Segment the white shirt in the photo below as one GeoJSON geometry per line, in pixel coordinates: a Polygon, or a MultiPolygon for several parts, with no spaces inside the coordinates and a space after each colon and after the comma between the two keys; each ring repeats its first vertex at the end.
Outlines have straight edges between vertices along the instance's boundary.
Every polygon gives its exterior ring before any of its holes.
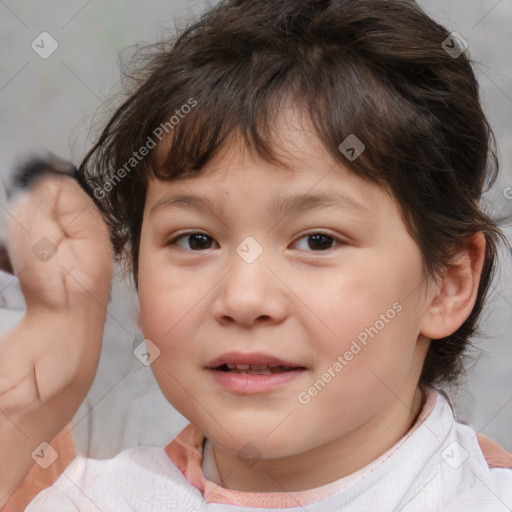
{"type": "Polygon", "coordinates": [[[48,511],[55,512],[88,511],[117,512],[157,512],[172,511],[195,512],[217,511],[242,512],[261,511],[270,509],[292,512],[392,512],[506,512],[512,510],[512,469],[489,468],[473,429],[455,421],[452,408],[442,394],[430,389],[428,399],[416,423],[402,439],[375,461],[353,474],[319,488],[301,492],[257,493],[226,490],[205,479],[201,468],[205,468],[203,457],[204,438],[192,425],[188,425],[166,448],[132,448],[107,461],[77,457],[53,486],[40,493],[27,508],[27,512],[48,511]]]}

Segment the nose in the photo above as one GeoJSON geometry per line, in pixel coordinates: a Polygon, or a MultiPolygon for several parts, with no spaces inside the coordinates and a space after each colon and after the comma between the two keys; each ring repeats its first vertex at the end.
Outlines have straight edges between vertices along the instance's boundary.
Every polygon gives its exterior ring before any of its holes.
{"type": "Polygon", "coordinates": [[[289,305],[289,299],[286,292],[287,288],[271,269],[266,265],[266,257],[260,256],[257,260],[249,263],[236,253],[230,258],[229,269],[217,288],[218,293],[212,305],[212,313],[215,320],[222,324],[234,323],[245,327],[249,327],[255,324],[269,325],[281,323],[287,316],[289,305]]]}

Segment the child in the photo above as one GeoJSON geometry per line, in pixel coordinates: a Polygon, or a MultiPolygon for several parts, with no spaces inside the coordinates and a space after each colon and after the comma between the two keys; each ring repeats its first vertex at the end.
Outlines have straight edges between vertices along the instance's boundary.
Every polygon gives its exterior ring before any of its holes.
{"type": "MultiPolygon", "coordinates": [[[[133,448],[106,462],[77,457],[54,485],[39,494],[26,510],[179,511],[225,510],[394,511],[503,511],[512,509],[512,456],[455,419],[450,403],[434,386],[456,381],[462,370],[462,357],[475,330],[494,271],[500,230],[478,205],[484,186],[493,182],[497,171],[490,130],[480,106],[476,78],[457,38],[426,16],[412,1],[232,0],[220,3],[170,45],[159,45],[136,75],[138,88],[118,110],[78,170],[77,178],[104,215],[115,253],[130,262],[140,301],[140,326],[147,341],[144,353],[165,396],[191,423],[164,448],[133,448]]],[[[100,282],[109,269],[85,265],[69,272],[84,287],[105,298],[100,282]]],[[[98,220],[86,207],[81,233],[72,222],[76,241],[83,232],[93,239],[98,220]]],[[[80,214],[72,199],[82,197],[66,180],[67,192],[55,196],[70,203],[59,212],[80,214]]],[[[84,371],[74,394],[80,395],[91,374],[84,371]]],[[[59,179],[47,177],[47,186],[59,186],[59,179]]],[[[67,302],[55,301],[55,312],[67,302]]]]}

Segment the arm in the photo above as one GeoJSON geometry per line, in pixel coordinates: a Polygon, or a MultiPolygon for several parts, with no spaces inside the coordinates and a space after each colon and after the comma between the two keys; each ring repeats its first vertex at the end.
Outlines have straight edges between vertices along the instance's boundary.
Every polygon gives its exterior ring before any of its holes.
{"type": "Polygon", "coordinates": [[[112,270],[112,252],[107,229],[92,201],[73,178],[46,173],[30,186],[30,191],[18,199],[11,211],[8,245],[14,270],[19,279],[27,305],[25,316],[17,326],[0,338],[0,508],[4,505],[34,463],[31,453],[43,442],[52,440],[72,418],[88,391],[96,372],[102,341],[112,270]]]}

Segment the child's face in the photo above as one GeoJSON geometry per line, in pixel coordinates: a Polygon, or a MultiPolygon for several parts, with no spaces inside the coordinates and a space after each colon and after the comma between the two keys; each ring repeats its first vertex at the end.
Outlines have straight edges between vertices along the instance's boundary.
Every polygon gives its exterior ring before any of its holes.
{"type": "Polygon", "coordinates": [[[420,333],[432,294],[423,275],[419,248],[407,231],[394,200],[377,186],[367,183],[334,162],[313,133],[283,126],[280,135],[292,171],[280,171],[236,147],[208,166],[200,177],[174,182],[150,181],[147,193],[140,243],[139,286],[142,331],[161,351],[151,367],[166,398],[202,432],[224,450],[234,453],[250,442],[264,458],[301,454],[360,430],[367,436],[384,425],[390,428],[409,414],[428,343],[420,333]],[[229,353],[266,354],[302,369],[274,375],[247,376],[208,368],[211,362],[229,353]],[[298,204],[284,201],[293,195],[303,207],[274,213],[273,204],[298,204]],[[170,196],[190,196],[207,204],[202,209],[197,201],[164,202],[170,196]],[[306,197],[336,195],[347,197],[327,204],[306,197]]]}

